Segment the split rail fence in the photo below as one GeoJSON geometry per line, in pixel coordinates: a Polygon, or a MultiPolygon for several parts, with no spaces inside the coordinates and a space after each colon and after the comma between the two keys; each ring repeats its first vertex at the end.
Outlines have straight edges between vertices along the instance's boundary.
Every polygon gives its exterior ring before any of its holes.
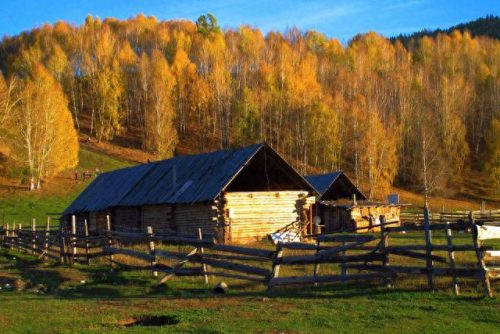
{"type": "Polygon", "coordinates": [[[163,284],[175,276],[201,276],[207,284],[211,276],[227,277],[263,283],[269,288],[298,284],[303,285],[315,285],[328,282],[375,281],[391,287],[401,275],[426,275],[428,289],[435,290],[435,276],[449,276],[451,287],[455,294],[459,294],[459,279],[465,278],[481,280],[486,295],[492,296],[491,279],[500,278],[500,269],[490,265],[500,260],[500,251],[492,251],[484,247],[483,240],[500,239],[500,227],[498,223],[477,220],[470,214],[467,220],[430,224],[429,213],[424,211],[424,225],[394,226],[385,222],[385,216],[380,217],[380,234],[329,234],[313,236],[310,242],[279,243],[272,249],[217,244],[214,240],[204,238],[200,230],[197,236],[175,236],[156,234],[150,226],[146,232],[112,230],[109,217],[106,234],[90,235],[86,221],[83,228],[77,229],[75,218],[68,228],[51,228],[49,218],[43,227],[37,227],[35,219],[27,229],[18,224],[14,226],[4,225],[0,231],[1,243],[3,247],[29,252],[44,260],[53,260],[70,265],[76,263],[91,264],[96,258],[105,258],[110,266],[126,269],[150,271],[153,276],[158,278],[158,284],[163,284]],[[425,244],[399,245],[390,245],[390,236],[395,233],[421,231],[425,244]],[[471,234],[471,245],[454,244],[452,233],[459,231],[471,234]],[[475,258],[475,265],[468,263],[464,266],[455,259],[456,252],[471,252],[475,258]],[[393,256],[422,260],[424,265],[393,265],[393,256]],[[282,276],[284,266],[301,266],[304,276],[282,276]],[[446,245],[433,244],[432,234],[436,231],[444,231],[446,238],[446,245]],[[337,271],[322,270],[325,265],[338,267],[337,271]],[[307,265],[311,266],[308,275],[303,269],[307,265]],[[438,255],[444,253],[448,256],[438,255]]]}

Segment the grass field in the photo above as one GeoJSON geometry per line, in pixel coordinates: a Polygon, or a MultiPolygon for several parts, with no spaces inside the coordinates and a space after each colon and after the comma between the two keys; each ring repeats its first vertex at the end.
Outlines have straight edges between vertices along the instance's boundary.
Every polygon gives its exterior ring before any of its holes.
{"type": "MultiPolygon", "coordinates": [[[[302,286],[275,289],[267,292],[263,285],[228,279],[229,291],[226,295],[214,295],[210,289],[221,279],[212,277],[206,286],[200,277],[176,277],[161,288],[154,288],[159,279],[152,278],[149,272],[111,270],[104,260],[90,266],[76,265],[72,267],[40,262],[30,255],[0,249],[0,333],[244,333],[420,333],[497,333],[500,325],[500,300],[496,297],[492,299],[483,297],[479,282],[460,280],[461,296],[452,296],[448,278],[436,279],[437,292],[424,292],[425,276],[407,276],[395,281],[393,288],[382,288],[380,282],[360,282],[346,285],[302,286]],[[173,324],[158,327],[126,327],[131,321],[147,315],[166,316],[173,324]],[[17,288],[6,292],[5,283],[17,288]]],[[[419,233],[393,235],[390,241],[392,245],[415,244],[423,240],[419,233]]],[[[304,266],[282,267],[281,274],[287,276],[311,270],[304,266]]],[[[474,255],[470,253],[457,256],[457,262],[469,266],[474,265],[474,255]]],[[[470,234],[455,236],[455,244],[470,244],[470,234]]],[[[391,263],[411,265],[417,261],[391,257],[391,263]]],[[[444,243],[444,237],[436,234],[435,244],[444,243]]],[[[322,267],[322,273],[335,269],[322,267]]]]}
{"type": "MultiPolygon", "coordinates": [[[[29,192],[25,190],[8,188],[0,190],[0,221],[3,222],[28,224],[34,216],[38,221],[44,222],[47,213],[61,213],[71,202],[90,182],[90,180],[75,182],[73,173],[64,173],[52,182],[44,186],[43,191],[39,191],[29,192]]],[[[110,171],[122,167],[131,166],[130,162],[86,149],[81,149],[79,153],[79,165],[77,169],[80,174],[86,171],[93,171],[97,168],[102,172],[110,171]]]]}

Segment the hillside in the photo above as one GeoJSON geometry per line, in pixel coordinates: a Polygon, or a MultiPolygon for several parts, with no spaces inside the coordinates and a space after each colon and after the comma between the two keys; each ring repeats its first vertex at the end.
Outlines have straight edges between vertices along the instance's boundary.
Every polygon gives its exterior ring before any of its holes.
{"type": "Polygon", "coordinates": [[[401,34],[390,39],[394,41],[399,39],[406,47],[408,47],[419,39],[425,36],[434,37],[439,34],[448,34],[455,30],[457,30],[463,33],[467,31],[473,36],[484,36],[496,39],[500,39],[500,17],[493,15],[487,15],[489,16],[453,26],[447,29],[439,29],[431,30],[425,29],[421,31],[410,34],[401,34]]]}
{"type": "MultiPolygon", "coordinates": [[[[104,172],[145,162],[153,157],[139,149],[121,146],[114,143],[104,142],[98,143],[94,140],[89,141],[87,136],[81,134],[80,139],[79,164],[76,170],[79,174],[80,181],[75,181],[74,171],[69,171],[64,173],[45,184],[41,190],[31,192],[27,191],[25,186],[20,185],[19,180],[14,178],[0,177],[0,219],[5,222],[28,224],[33,216],[39,221],[43,221],[46,213],[61,213],[66,207],[91,181],[95,176],[95,169],[104,172]],[[83,172],[89,172],[94,175],[88,180],[80,180],[83,172]]],[[[453,210],[457,209],[464,210],[476,210],[480,207],[481,201],[485,200],[488,208],[492,209],[500,207],[500,198],[493,196],[493,189],[487,176],[475,173],[471,175],[471,179],[463,182],[457,195],[450,197],[444,197],[440,196],[432,197],[430,202],[432,210],[453,210]]],[[[400,194],[401,201],[416,206],[423,206],[423,195],[397,187],[394,187],[388,191],[400,194]]],[[[188,154],[195,150],[189,147],[183,147],[180,154],[188,154]]]]}

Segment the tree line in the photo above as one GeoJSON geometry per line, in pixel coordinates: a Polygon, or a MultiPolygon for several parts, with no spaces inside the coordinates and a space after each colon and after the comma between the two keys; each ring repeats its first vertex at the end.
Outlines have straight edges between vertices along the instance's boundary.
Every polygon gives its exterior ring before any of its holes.
{"type": "Polygon", "coordinates": [[[0,80],[1,140],[10,145],[12,158],[25,166],[34,182],[76,164],[76,133],[87,121],[90,134],[100,140],[112,140],[117,134],[140,133],[142,148],[163,159],[172,156],[178,143],[192,143],[197,151],[229,148],[265,141],[288,158],[301,173],[341,170],[350,172],[356,183],[364,185],[370,198],[395,183],[420,189],[428,193],[442,189],[455,181],[471,168],[486,168],[496,181],[500,180],[499,106],[500,92],[500,44],[498,40],[455,31],[430,37],[424,36],[407,47],[397,40],[391,41],[373,32],[356,36],[346,45],[315,31],[288,30],[284,33],[273,32],[263,35],[258,29],[247,26],[222,31],[213,15],[204,15],[196,21],[159,21],[155,18],[139,15],[128,20],[100,19],[89,16],[80,27],[63,22],[48,25],[11,37],[5,37],[0,44],[0,63],[5,79],[0,80]],[[33,138],[33,131],[38,131],[50,139],[33,138]],[[50,143],[51,151],[45,151],[39,141],[50,143]]]}

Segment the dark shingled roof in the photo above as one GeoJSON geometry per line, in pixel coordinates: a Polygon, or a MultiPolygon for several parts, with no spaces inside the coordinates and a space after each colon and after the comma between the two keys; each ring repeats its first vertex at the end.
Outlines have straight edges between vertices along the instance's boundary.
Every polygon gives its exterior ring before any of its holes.
{"type": "Polygon", "coordinates": [[[320,193],[320,200],[335,200],[343,198],[352,199],[352,195],[356,194],[357,199],[362,200],[366,200],[367,198],[341,170],[327,174],[311,175],[305,177],[308,182],[320,193]]]}
{"type": "Polygon", "coordinates": [[[313,175],[305,176],[306,180],[321,194],[323,194],[330,186],[340,175],[342,172],[338,171],[327,174],[313,175]]]}
{"type": "MultiPolygon", "coordinates": [[[[102,174],[95,179],[69,207],[64,211],[63,215],[67,215],[82,212],[93,212],[116,206],[136,206],[157,204],[202,202],[215,199],[231,182],[257,153],[263,149],[269,150],[274,154],[279,157],[267,144],[257,144],[239,149],[227,150],[195,155],[181,156],[166,160],[122,169],[102,174]]],[[[302,177],[287,165],[293,173],[296,183],[301,185],[303,189],[314,192],[314,188],[302,177]]]]}

